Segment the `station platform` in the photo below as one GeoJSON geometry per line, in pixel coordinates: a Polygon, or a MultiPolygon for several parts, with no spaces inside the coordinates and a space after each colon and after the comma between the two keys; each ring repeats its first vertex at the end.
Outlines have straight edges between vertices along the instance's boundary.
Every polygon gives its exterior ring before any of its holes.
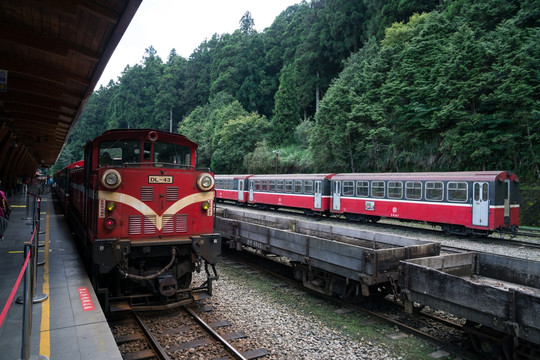
{"type": "MultiPolygon", "coordinates": [[[[30,359],[52,359],[59,360],[122,359],[107,322],[83,265],[60,207],[56,206],[51,194],[43,194],[41,200],[41,233],[38,240],[45,245],[38,250],[38,262],[45,260],[45,264],[38,266],[36,294],[49,296],[45,301],[33,305],[30,359]]],[[[32,237],[33,227],[31,221],[27,220],[26,197],[21,194],[15,194],[7,199],[12,209],[7,229],[0,243],[0,311],[3,310],[15,285],[24,262],[23,247],[32,237]]],[[[0,329],[0,358],[8,360],[21,359],[23,340],[23,307],[14,300],[23,295],[23,282],[21,282],[0,329]]]]}

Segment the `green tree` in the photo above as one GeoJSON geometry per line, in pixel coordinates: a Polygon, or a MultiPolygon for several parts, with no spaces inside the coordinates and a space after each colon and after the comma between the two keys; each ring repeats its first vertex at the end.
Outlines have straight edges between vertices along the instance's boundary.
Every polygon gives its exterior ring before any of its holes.
{"type": "Polygon", "coordinates": [[[212,167],[216,172],[221,173],[243,172],[247,169],[242,165],[245,155],[254,151],[259,143],[263,141],[268,129],[269,124],[266,118],[254,113],[247,115],[241,116],[227,122],[222,128],[219,135],[220,140],[212,157],[212,167]]]}

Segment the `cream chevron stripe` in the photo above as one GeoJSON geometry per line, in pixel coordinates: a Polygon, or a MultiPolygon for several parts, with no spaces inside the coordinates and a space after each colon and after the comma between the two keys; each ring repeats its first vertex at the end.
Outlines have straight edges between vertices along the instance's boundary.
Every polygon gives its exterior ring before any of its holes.
{"type": "Polygon", "coordinates": [[[175,202],[160,215],[159,215],[152,209],[142,201],[130,195],[116,192],[112,192],[100,190],[97,197],[101,200],[112,201],[126,205],[127,205],[135,209],[145,216],[149,216],[149,219],[153,222],[153,216],[155,216],[156,222],[154,224],[158,230],[161,230],[163,226],[162,219],[163,215],[169,214],[173,215],[182,209],[192,204],[205,201],[209,201],[214,199],[214,192],[197,193],[189,195],[175,202]]]}

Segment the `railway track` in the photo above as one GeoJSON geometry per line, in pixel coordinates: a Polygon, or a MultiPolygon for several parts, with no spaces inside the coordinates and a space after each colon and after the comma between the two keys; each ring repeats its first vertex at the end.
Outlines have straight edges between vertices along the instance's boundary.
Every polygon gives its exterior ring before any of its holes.
{"type": "Polygon", "coordinates": [[[539,228],[523,227],[518,230],[518,236],[534,238],[540,238],[540,230],[539,228]]]}
{"type": "Polygon", "coordinates": [[[135,312],[125,312],[120,316],[111,322],[110,325],[124,360],[147,359],[153,359],[166,360],[170,359],[163,348],[152,334],[140,316],[135,312]]]}
{"type": "Polygon", "coordinates": [[[210,308],[204,306],[186,306],[169,311],[137,313],[133,311],[123,312],[109,323],[124,360],[156,359],[160,360],[180,357],[184,359],[234,359],[241,360],[261,358],[268,354],[266,350],[260,349],[241,352],[231,344],[235,340],[248,337],[242,332],[225,332],[220,330],[232,325],[227,321],[219,321],[207,322],[198,313],[211,312],[210,308]]]}
{"type": "Polygon", "coordinates": [[[343,308],[350,309],[379,320],[398,328],[404,333],[426,339],[434,343],[438,346],[459,357],[467,359],[478,359],[477,355],[473,353],[473,349],[466,334],[462,331],[462,323],[457,319],[450,320],[441,316],[439,312],[424,308],[416,308],[414,314],[407,314],[400,305],[389,296],[382,298],[363,298],[358,302],[347,301],[331,296],[327,296],[304,287],[293,278],[292,271],[287,263],[273,260],[254,254],[250,251],[245,251],[239,254],[228,250],[224,255],[232,261],[239,262],[244,265],[277,278],[290,286],[323,298],[327,301],[337,304],[343,308]],[[434,331],[437,326],[438,330],[434,331]]]}

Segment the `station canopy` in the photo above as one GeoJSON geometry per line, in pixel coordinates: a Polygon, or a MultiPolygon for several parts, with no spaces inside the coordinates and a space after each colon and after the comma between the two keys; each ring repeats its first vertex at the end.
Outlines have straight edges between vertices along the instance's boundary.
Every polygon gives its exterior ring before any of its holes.
{"type": "Polygon", "coordinates": [[[0,5],[0,179],[5,190],[13,186],[16,176],[31,175],[41,166],[49,166],[55,163],[107,63],[137,10],[142,0],[1,0],[0,5]]]}

